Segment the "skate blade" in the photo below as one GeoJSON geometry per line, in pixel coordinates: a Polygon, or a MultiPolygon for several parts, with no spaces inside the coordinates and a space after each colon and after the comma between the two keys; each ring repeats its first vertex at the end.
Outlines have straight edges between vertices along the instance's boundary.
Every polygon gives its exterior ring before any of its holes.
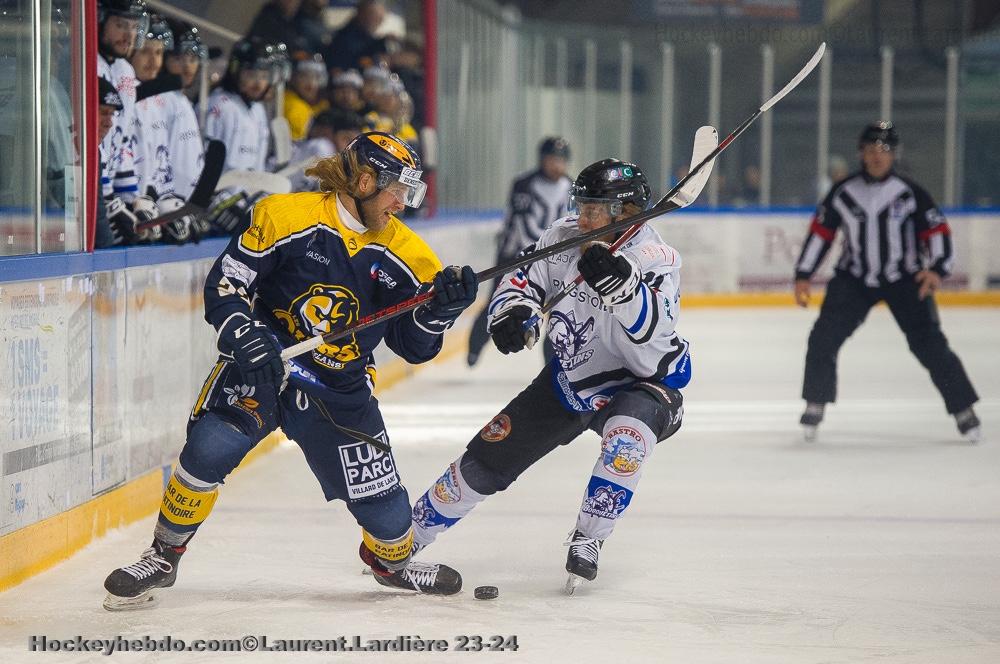
{"type": "Polygon", "coordinates": [[[572,596],[579,587],[583,585],[586,580],[584,578],[571,573],[568,576],[564,589],[566,594],[572,596]]]}
{"type": "Polygon", "coordinates": [[[155,607],[159,602],[159,597],[151,589],[134,597],[121,597],[108,593],[103,603],[103,608],[113,612],[138,610],[155,607]]]}
{"type": "Polygon", "coordinates": [[[974,444],[978,444],[981,440],[981,427],[975,427],[963,433],[963,438],[969,443],[974,444]]]}
{"type": "Polygon", "coordinates": [[[803,440],[808,443],[815,442],[817,438],[818,432],[818,426],[803,425],[803,440]]]}

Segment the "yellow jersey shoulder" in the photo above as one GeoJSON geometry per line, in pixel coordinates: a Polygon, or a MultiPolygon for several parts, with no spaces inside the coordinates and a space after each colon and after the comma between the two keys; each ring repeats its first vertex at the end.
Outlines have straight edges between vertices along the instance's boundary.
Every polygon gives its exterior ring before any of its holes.
{"type": "Polygon", "coordinates": [[[414,274],[420,282],[430,282],[436,273],[442,269],[442,264],[430,246],[415,232],[395,216],[390,216],[390,227],[386,247],[406,265],[414,274]]]}
{"type": "Polygon", "coordinates": [[[326,194],[318,192],[303,192],[287,194],[273,194],[262,199],[254,205],[250,227],[240,236],[240,245],[242,249],[254,255],[260,255],[271,252],[275,247],[303,234],[320,225],[332,225],[324,209],[324,201],[326,194]]]}

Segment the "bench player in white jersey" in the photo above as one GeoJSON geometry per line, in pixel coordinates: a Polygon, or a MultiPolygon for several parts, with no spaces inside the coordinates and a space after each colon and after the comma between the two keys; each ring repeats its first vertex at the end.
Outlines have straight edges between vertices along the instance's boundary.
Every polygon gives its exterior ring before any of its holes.
{"type": "MultiPolygon", "coordinates": [[[[220,140],[226,145],[227,149],[224,171],[235,170],[266,171],[270,134],[267,116],[262,101],[276,79],[275,59],[278,52],[274,46],[256,38],[247,38],[233,45],[224,79],[209,96],[205,132],[206,138],[220,140]]],[[[209,219],[227,233],[233,233],[247,220],[253,201],[244,196],[209,219]]],[[[238,192],[226,191],[217,196],[216,205],[238,192]]]]}
{"type": "MultiPolygon", "coordinates": [[[[678,431],[683,413],[681,390],[690,379],[689,344],[674,331],[679,311],[680,256],[647,224],[614,255],[606,245],[616,239],[613,234],[585,248],[572,248],[504,276],[489,305],[489,330],[498,349],[506,355],[532,345],[541,334],[537,324],[527,327],[546,301],[581,274],[586,278],[552,309],[547,334],[557,357],[470,441],[465,451],[413,505],[415,543],[423,549],[488,496],[507,488],[522,472],[558,446],[570,443],[589,428],[603,437],[568,543],[569,593],[582,581],[596,578],[599,550],[632,501],[643,468],[649,463],[656,444],[678,431]]],[[[555,222],[535,244],[538,249],[643,211],[652,193],[639,167],[612,158],[585,167],[572,186],[571,203],[577,212],[555,222]]]]}
{"type": "Polygon", "coordinates": [[[115,235],[126,243],[160,239],[161,231],[157,226],[136,236],[133,224],[151,220],[157,216],[157,208],[152,199],[140,194],[134,166],[134,154],[136,146],[135,113],[137,79],[134,69],[126,58],[133,49],[141,46],[148,29],[148,15],[144,0],[100,0],[98,6],[99,39],[97,75],[111,82],[119,94],[123,106],[115,117],[113,126],[99,144],[100,159],[103,166],[101,176],[102,194],[106,201],[109,222],[115,229],[115,235]]]}
{"type": "MultiPolygon", "coordinates": [[[[203,146],[195,115],[190,103],[180,91],[181,78],[163,71],[164,56],[175,47],[173,32],[164,18],[155,14],[150,16],[150,25],[142,45],[129,56],[139,81],[136,105],[136,135],[135,166],[140,192],[156,200],[158,216],[182,207],[194,188],[188,184],[198,179],[203,165],[203,146]]],[[[200,234],[193,215],[188,215],[163,226],[164,239],[179,244],[197,240],[200,234]]]]}

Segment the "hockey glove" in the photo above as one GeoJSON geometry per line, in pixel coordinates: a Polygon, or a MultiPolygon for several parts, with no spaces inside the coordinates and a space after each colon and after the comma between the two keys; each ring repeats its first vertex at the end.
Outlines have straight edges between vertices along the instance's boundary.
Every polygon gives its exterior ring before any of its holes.
{"type": "MultiPolygon", "coordinates": [[[[150,222],[158,216],[157,205],[151,196],[137,196],[132,203],[132,210],[136,218],[139,225],[150,222]]],[[[140,242],[155,242],[162,239],[162,231],[159,226],[139,231],[138,238],[140,242]]]]}
{"type": "Polygon", "coordinates": [[[287,376],[285,363],[281,358],[281,347],[269,329],[263,322],[254,320],[243,314],[234,314],[219,328],[218,347],[224,353],[231,354],[244,380],[251,385],[271,384],[281,389],[287,376]]]}
{"type": "Polygon", "coordinates": [[[579,271],[589,286],[609,305],[618,304],[628,301],[635,294],[639,284],[639,272],[628,258],[622,255],[613,255],[604,243],[594,243],[586,249],[577,266],[579,271]]]}
{"type": "Polygon", "coordinates": [[[436,334],[442,333],[450,327],[463,311],[475,302],[478,289],[478,280],[474,271],[469,265],[464,267],[450,266],[445,268],[435,276],[432,282],[434,295],[428,303],[414,310],[414,319],[423,329],[436,334]]]}
{"type": "Polygon", "coordinates": [[[138,239],[136,228],[138,220],[135,215],[119,197],[106,201],[106,214],[112,237],[112,244],[115,246],[135,244],[138,239]]]}
{"type": "MultiPolygon", "coordinates": [[[[163,225],[164,237],[166,242],[179,245],[199,240],[192,225],[194,215],[187,215],[163,225]]],[[[179,209],[186,203],[183,199],[171,193],[161,196],[157,201],[157,217],[179,209]]]]}
{"type": "Polygon", "coordinates": [[[269,192],[258,192],[249,197],[245,192],[228,193],[224,191],[219,194],[213,202],[213,207],[208,220],[229,235],[238,235],[245,231],[250,225],[252,207],[260,200],[267,196],[269,192]]]}
{"type": "Polygon", "coordinates": [[[227,235],[235,234],[247,209],[247,196],[245,192],[227,189],[218,192],[213,200],[206,218],[209,223],[227,235]]]}
{"type": "Polygon", "coordinates": [[[527,347],[532,347],[539,337],[540,331],[537,322],[527,330],[524,329],[525,322],[532,317],[533,313],[530,307],[523,305],[516,305],[499,313],[493,320],[489,328],[489,332],[498,350],[503,354],[516,353],[527,347]]]}

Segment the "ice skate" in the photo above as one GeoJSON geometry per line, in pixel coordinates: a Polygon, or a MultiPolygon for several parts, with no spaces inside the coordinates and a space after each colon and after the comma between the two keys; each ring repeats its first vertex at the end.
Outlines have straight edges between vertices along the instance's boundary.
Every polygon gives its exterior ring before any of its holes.
{"type": "Polygon", "coordinates": [[[462,577],[458,571],[446,565],[434,563],[429,563],[410,560],[404,568],[394,571],[387,569],[371,550],[362,543],[360,551],[361,558],[368,565],[375,580],[381,585],[398,589],[415,591],[422,594],[452,595],[462,591],[462,577]]]}
{"type": "Polygon", "coordinates": [[[816,441],[818,425],[823,419],[825,404],[809,402],[800,419],[800,423],[803,428],[803,437],[806,443],[816,441]]]}
{"type": "Polygon", "coordinates": [[[173,586],[176,580],[177,568],[181,555],[185,552],[185,547],[170,547],[155,539],[153,544],[143,552],[137,562],[115,570],[105,579],[104,586],[108,593],[103,604],[104,608],[110,611],[132,610],[154,606],[159,601],[154,590],[173,586]]]}
{"type": "Polygon", "coordinates": [[[971,443],[978,443],[981,439],[981,423],[971,406],[955,415],[956,424],[959,431],[965,440],[971,443]]]}
{"type": "Polygon", "coordinates": [[[569,549],[566,565],[566,569],[569,574],[565,588],[567,594],[572,595],[584,580],[592,581],[596,578],[598,569],[598,557],[604,541],[587,537],[575,529],[570,536],[570,540],[564,543],[569,549]]]}

